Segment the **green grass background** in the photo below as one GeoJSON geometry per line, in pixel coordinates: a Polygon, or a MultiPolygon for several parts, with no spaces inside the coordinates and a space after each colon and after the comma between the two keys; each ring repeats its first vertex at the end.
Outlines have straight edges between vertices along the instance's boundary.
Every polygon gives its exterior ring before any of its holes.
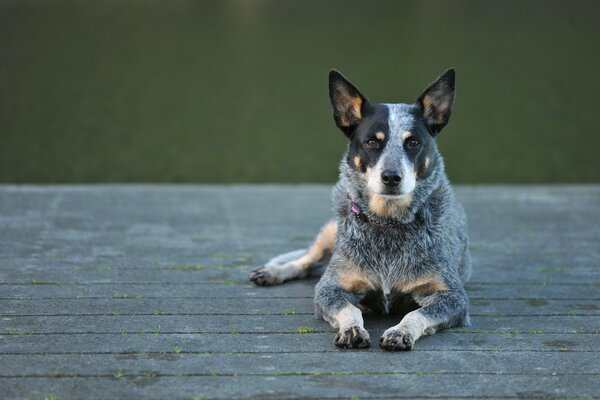
{"type": "Polygon", "coordinates": [[[457,69],[457,99],[452,119],[438,139],[451,180],[461,183],[600,182],[600,167],[597,99],[600,91],[600,2],[594,1],[238,1],[1,1],[0,6],[0,182],[334,182],[346,140],[333,124],[327,96],[327,74],[330,67],[340,68],[373,102],[411,102],[431,80],[451,65],[457,69]]]}

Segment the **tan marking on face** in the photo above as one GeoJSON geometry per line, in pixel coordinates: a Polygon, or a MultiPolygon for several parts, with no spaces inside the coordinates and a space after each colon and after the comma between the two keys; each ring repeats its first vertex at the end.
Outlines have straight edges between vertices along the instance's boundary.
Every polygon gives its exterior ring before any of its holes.
{"type": "Polygon", "coordinates": [[[361,168],[361,159],[359,155],[356,155],[354,158],[354,164],[358,170],[359,169],[361,168]]]}
{"type": "Polygon", "coordinates": [[[383,141],[385,138],[385,134],[382,132],[380,131],[375,134],[375,135],[378,140],[383,141]]]}
{"type": "Polygon", "coordinates": [[[416,171],[416,180],[419,176],[423,176],[426,174],[430,167],[432,162],[431,157],[427,156],[426,156],[424,160],[423,165],[418,168],[419,169],[414,171],[416,171]]]}
{"type": "Polygon", "coordinates": [[[422,277],[414,280],[400,281],[395,284],[394,287],[397,290],[404,293],[427,294],[443,291],[447,290],[448,288],[441,278],[438,276],[432,275],[422,277]]]}
{"type": "Polygon", "coordinates": [[[403,141],[410,137],[412,134],[413,133],[409,131],[405,131],[400,135],[402,135],[402,139],[403,141]]]}
{"type": "Polygon", "coordinates": [[[325,225],[324,225],[306,254],[293,263],[303,269],[306,269],[322,259],[332,252],[335,242],[337,230],[337,224],[335,221],[331,221],[325,225]]]}
{"type": "Polygon", "coordinates": [[[355,269],[351,269],[340,272],[338,279],[340,287],[350,292],[362,292],[375,289],[375,287],[359,270],[355,269]]]}
{"type": "Polygon", "coordinates": [[[372,212],[380,217],[389,218],[401,215],[411,203],[412,199],[412,194],[409,193],[391,198],[386,198],[384,195],[372,194],[369,201],[369,207],[372,212]]]}

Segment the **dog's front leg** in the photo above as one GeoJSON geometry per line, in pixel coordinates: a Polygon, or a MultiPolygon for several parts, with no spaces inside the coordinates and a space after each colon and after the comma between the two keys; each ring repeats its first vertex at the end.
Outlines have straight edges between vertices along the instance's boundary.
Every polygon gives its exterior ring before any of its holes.
{"type": "Polygon", "coordinates": [[[468,300],[463,288],[459,288],[455,290],[440,291],[427,295],[415,295],[415,300],[422,307],[406,314],[399,324],[387,329],[383,334],[380,340],[380,345],[383,349],[392,351],[411,350],[415,341],[424,335],[429,335],[434,333],[438,330],[461,325],[469,326],[468,305],[468,300]]]}
{"type": "Polygon", "coordinates": [[[332,327],[337,328],[338,332],[335,337],[334,343],[337,347],[344,348],[366,348],[370,346],[370,338],[368,333],[364,328],[364,324],[362,314],[359,308],[355,306],[358,299],[355,294],[349,292],[343,289],[326,277],[319,282],[316,288],[315,299],[315,306],[317,314],[330,323],[332,327]]]}

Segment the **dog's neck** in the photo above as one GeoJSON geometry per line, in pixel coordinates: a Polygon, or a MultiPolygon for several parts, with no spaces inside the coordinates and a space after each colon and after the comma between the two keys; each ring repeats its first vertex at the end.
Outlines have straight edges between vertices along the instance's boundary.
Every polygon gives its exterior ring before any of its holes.
{"type": "Polygon", "coordinates": [[[397,220],[391,220],[375,219],[363,212],[359,204],[354,199],[349,196],[351,206],[350,207],[350,212],[354,215],[356,219],[368,224],[383,227],[397,227],[403,223],[397,220]]]}

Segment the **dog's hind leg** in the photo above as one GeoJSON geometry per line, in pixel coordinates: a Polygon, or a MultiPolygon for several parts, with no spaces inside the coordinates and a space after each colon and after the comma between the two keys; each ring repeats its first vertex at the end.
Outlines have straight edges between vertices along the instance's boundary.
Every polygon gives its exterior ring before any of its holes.
{"type": "Polygon", "coordinates": [[[272,259],[266,265],[251,272],[250,277],[250,281],[260,286],[267,286],[280,284],[288,280],[306,277],[312,268],[327,262],[331,255],[334,246],[337,229],[337,225],[336,221],[331,221],[324,225],[313,243],[308,250],[300,250],[283,254],[272,259]]]}

